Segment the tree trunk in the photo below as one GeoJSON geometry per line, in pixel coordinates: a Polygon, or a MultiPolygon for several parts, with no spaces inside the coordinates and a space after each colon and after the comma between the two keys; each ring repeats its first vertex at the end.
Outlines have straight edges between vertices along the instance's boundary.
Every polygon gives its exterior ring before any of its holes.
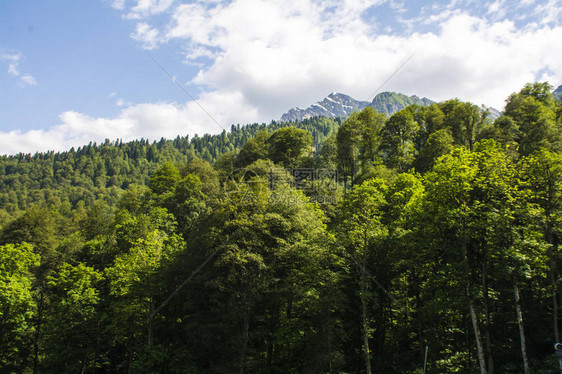
{"type": "MultiPolygon", "coordinates": [[[[272,373],[274,372],[273,366],[275,349],[274,344],[274,336],[273,332],[275,328],[279,325],[280,315],[280,306],[278,302],[274,302],[272,306],[271,316],[269,324],[267,339],[267,372],[272,373]]],[[[288,308],[289,302],[287,302],[287,319],[289,319],[289,313],[288,308]]],[[[290,299],[293,297],[289,294],[288,299],[290,299]]]]}
{"type": "Polygon", "coordinates": [[[491,322],[489,308],[489,296],[487,278],[487,264],[484,258],[483,264],[482,279],[483,292],[484,296],[485,320],[485,329],[486,349],[488,357],[488,373],[493,374],[494,370],[494,364],[492,350],[491,345],[490,328],[491,322]]]}
{"type": "MultiPolygon", "coordinates": [[[[478,324],[478,322],[474,307],[472,300],[469,299],[469,306],[472,324],[477,346],[477,351],[480,369],[481,374],[486,374],[487,372],[486,368],[486,364],[484,352],[481,340],[481,336],[478,324]]],[[[468,290],[468,284],[467,287],[468,290]]]]}
{"type": "Polygon", "coordinates": [[[239,374],[244,374],[245,368],[245,359],[248,341],[249,329],[249,312],[250,314],[249,308],[246,308],[243,318],[242,325],[241,343],[240,347],[239,358],[239,374]]]}
{"type": "Polygon", "coordinates": [[[554,339],[556,343],[560,342],[559,336],[558,321],[558,298],[557,283],[555,278],[554,269],[554,261],[551,259],[550,279],[553,293],[552,295],[553,315],[553,321],[554,339]]]}
{"type": "Polygon", "coordinates": [[[40,298],[38,307],[38,311],[36,327],[34,337],[34,341],[33,345],[34,351],[33,374],[37,374],[39,369],[39,345],[42,322],[44,302],[44,295],[42,290],[40,290],[40,298]]]}
{"type": "Polygon", "coordinates": [[[133,372],[132,364],[133,358],[133,350],[130,345],[132,344],[130,340],[129,339],[127,350],[127,374],[132,374],[133,372]]]}
{"type": "Polygon", "coordinates": [[[368,330],[368,326],[367,309],[365,297],[364,293],[366,292],[366,288],[363,281],[362,282],[360,299],[361,299],[362,318],[363,332],[363,339],[365,362],[366,374],[371,374],[371,361],[370,363],[371,355],[369,345],[368,330]]]}
{"type": "Polygon", "coordinates": [[[376,372],[377,368],[381,368],[387,357],[382,357],[385,352],[385,339],[386,335],[387,325],[386,321],[390,319],[387,315],[388,310],[386,307],[386,303],[380,298],[377,304],[377,308],[376,319],[377,323],[376,328],[376,346],[379,353],[376,357],[375,366],[373,370],[376,372]]]}
{"type": "Polygon", "coordinates": [[[148,345],[151,346],[153,345],[153,319],[154,319],[152,315],[154,311],[154,301],[152,297],[150,298],[149,311],[149,316],[147,321],[148,333],[148,345]]]}
{"type": "Polygon", "coordinates": [[[525,338],[523,316],[521,306],[519,289],[517,279],[514,277],[513,285],[514,289],[515,302],[520,338],[521,350],[524,368],[524,373],[529,374],[530,371],[529,366],[527,355],[526,341],[525,338]]]}
{"type": "Polygon", "coordinates": [[[478,320],[475,310],[474,305],[471,294],[470,273],[470,268],[468,263],[467,246],[465,241],[463,241],[462,246],[463,260],[465,267],[466,275],[465,273],[466,281],[466,294],[469,304],[469,308],[470,314],[473,330],[475,337],[480,370],[480,374],[487,374],[485,356],[483,348],[481,335],[479,327],[478,320]]]}
{"type": "Polygon", "coordinates": [[[94,374],[95,374],[96,370],[96,362],[98,357],[97,354],[97,348],[96,346],[96,350],[93,357],[92,364],[92,369],[91,373],[94,374]]]}
{"type": "Polygon", "coordinates": [[[327,342],[328,340],[328,357],[329,363],[328,361],[329,367],[329,374],[332,374],[332,359],[331,340],[330,325],[330,321],[328,321],[327,342]]]}
{"type": "Polygon", "coordinates": [[[555,251],[555,246],[552,225],[550,217],[550,214],[547,210],[546,214],[545,231],[545,239],[547,243],[551,244],[550,253],[550,278],[552,290],[553,319],[553,323],[554,339],[556,343],[560,342],[558,322],[558,289],[556,280],[556,276],[555,251]]]}
{"type": "Polygon", "coordinates": [[[424,325],[422,320],[421,303],[419,281],[417,276],[415,276],[412,281],[415,286],[416,284],[415,301],[415,306],[413,310],[416,314],[418,335],[419,349],[419,357],[420,361],[423,359],[425,354],[424,349],[424,335],[423,333],[424,329],[424,325]]]}
{"type": "Polygon", "coordinates": [[[356,169],[355,162],[355,157],[352,162],[351,178],[350,183],[352,188],[354,184],[355,172],[355,167],[356,169]]]}
{"type": "Polygon", "coordinates": [[[465,331],[464,331],[466,350],[467,354],[466,355],[466,363],[465,365],[467,369],[468,374],[469,373],[471,372],[472,364],[472,350],[471,348],[472,346],[470,342],[470,331],[468,319],[464,318],[465,326],[465,331]]]}
{"type": "Polygon", "coordinates": [[[369,339],[367,309],[367,302],[366,298],[367,286],[366,262],[367,258],[367,231],[365,228],[364,233],[364,239],[363,258],[361,280],[361,285],[360,294],[362,315],[363,335],[363,339],[365,362],[365,366],[366,374],[371,374],[371,354],[369,346],[369,339]]]}

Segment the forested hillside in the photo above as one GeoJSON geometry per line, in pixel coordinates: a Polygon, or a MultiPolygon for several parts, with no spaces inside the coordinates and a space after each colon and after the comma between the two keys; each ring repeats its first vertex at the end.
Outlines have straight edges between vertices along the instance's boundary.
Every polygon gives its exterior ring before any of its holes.
{"type": "MultiPolygon", "coordinates": [[[[222,155],[239,150],[241,146],[263,129],[273,131],[288,124],[275,122],[271,124],[255,124],[244,126],[232,126],[229,132],[224,131],[220,134],[189,137],[178,137],[172,141],[163,139],[151,143],[145,139],[124,143],[119,140],[113,141],[107,140],[102,144],[91,143],[85,146],[65,152],[54,152],[8,156],[0,156],[0,218],[6,215],[2,210],[12,213],[23,210],[34,204],[53,206],[66,205],[65,209],[74,208],[79,204],[89,205],[101,195],[109,204],[115,204],[121,190],[125,189],[131,184],[145,185],[148,178],[158,166],[166,162],[186,163],[194,159],[200,159],[212,163],[222,155]]],[[[314,118],[291,124],[299,128],[307,130],[313,137],[313,145],[318,146],[331,134],[335,132],[342,119],[314,118]]]]}
{"type": "Polygon", "coordinates": [[[69,152],[5,156],[0,161],[0,372],[55,373],[468,373],[544,373],[557,369],[552,343],[560,341],[561,261],[558,245],[562,226],[562,106],[547,83],[534,83],[509,96],[502,116],[492,121],[479,107],[455,99],[424,106],[412,105],[388,117],[369,107],[342,120],[318,118],[296,123],[236,127],[219,135],[146,142],[92,144],[69,152]]]}

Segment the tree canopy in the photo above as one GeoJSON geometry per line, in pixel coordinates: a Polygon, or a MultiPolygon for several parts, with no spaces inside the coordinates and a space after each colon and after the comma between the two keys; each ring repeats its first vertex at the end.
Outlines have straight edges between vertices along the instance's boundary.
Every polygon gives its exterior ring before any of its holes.
{"type": "Polygon", "coordinates": [[[559,370],[551,346],[560,341],[561,259],[559,248],[562,226],[562,154],[560,148],[560,106],[547,83],[532,83],[508,97],[503,115],[492,121],[481,107],[455,99],[423,106],[412,105],[388,117],[369,107],[344,119],[315,119],[285,124],[233,126],[230,132],[171,140],[95,143],[68,152],[0,157],[0,371],[8,373],[132,373],[543,373],[559,370]]]}

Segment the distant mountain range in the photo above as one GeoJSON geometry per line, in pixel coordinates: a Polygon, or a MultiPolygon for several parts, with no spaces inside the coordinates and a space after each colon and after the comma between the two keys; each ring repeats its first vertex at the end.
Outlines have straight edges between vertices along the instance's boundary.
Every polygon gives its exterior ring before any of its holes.
{"type": "MultiPolygon", "coordinates": [[[[282,115],[280,121],[284,122],[301,121],[308,118],[317,117],[327,117],[331,118],[340,117],[347,117],[354,111],[363,109],[368,106],[372,107],[376,110],[389,116],[401,110],[410,105],[416,104],[423,106],[428,106],[435,102],[427,98],[419,98],[417,95],[409,96],[399,93],[391,92],[383,92],[376,95],[372,102],[356,100],[348,95],[334,92],[329,95],[321,101],[314,104],[305,109],[299,108],[294,108],[282,115]]],[[[490,118],[494,119],[500,116],[501,112],[493,108],[488,108],[490,118]]]]}
{"type": "Polygon", "coordinates": [[[562,85],[561,85],[555,90],[554,90],[553,94],[555,98],[555,99],[560,100],[562,101],[562,85]]]}
{"type": "Polygon", "coordinates": [[[384,92],[376,95],[372,102],[356,100],[348,95],[334,92],[329,95],[321,101],[314,104],[305,109],[299,108],[294,108],[282,115],[280,121],[283,122],[300,121],[308,118],[317,117],[328,117],[332,118],[339,117],[347,117],[354,111],[363,109],[368,106],[372,106],[376,110],[389,116],[406,107],[413,104],[424,105],[429,105],[434,102],[426,98],[421,99],[416,96],[407,96],[403,94],[391,92],[384,92]]]}

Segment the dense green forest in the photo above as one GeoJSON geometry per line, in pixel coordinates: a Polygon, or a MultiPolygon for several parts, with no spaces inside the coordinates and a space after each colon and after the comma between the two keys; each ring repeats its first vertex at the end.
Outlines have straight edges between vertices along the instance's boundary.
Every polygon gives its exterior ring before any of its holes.
{"type": "Polygon", "coordinates": [[[324,142],[327,137],[335,131],[341,123],[342,119],[314,118],[297,123],[287,123],[255,124],[244,126],[232,126],[230,132],[224,131],[220,134],[189,137],[178,137],[172,141],[163,139],[151,143],[146,139],[124,143],[120,140],[113,141],[107,140],[102,144],[93,143],[65,152],[52,152],[31,154],[20,154],[13,156],[0,156],[0,208],[10,213],[25,209],[34,204],[60,205],[64,204],[71,208],[76,208],[78,203],[88,205],[101,196],[112,205],[117,202],[120,191],[126,189],[131,184],[145,185],[149,177],[158,166],[166,162],[186,163],[195,159],[200,159],[213,163],[221,156],[230,152],[236,152],[250,139],[263,130],[272,131],[285,126],[292,125],[308,131],[313,137],[313,145],[317,147],[324,142]]]}
{"type": "Polygon", "coordinates": [[[369,107],[342,120],[316,118],[301,122],[235,127],[218,135],[149,142],[145,140],[91,144],[68,152],[0,157],[0,373],[546,373],[557,368],[552,344],[560,340],[561,298],[559,238],[562,227],[562,106],[547,83],[533,83],[508,97],[502,116],[492,121],[478,106],[454,99],[426,106],[410,106],[388,117],[369,107]]]}

